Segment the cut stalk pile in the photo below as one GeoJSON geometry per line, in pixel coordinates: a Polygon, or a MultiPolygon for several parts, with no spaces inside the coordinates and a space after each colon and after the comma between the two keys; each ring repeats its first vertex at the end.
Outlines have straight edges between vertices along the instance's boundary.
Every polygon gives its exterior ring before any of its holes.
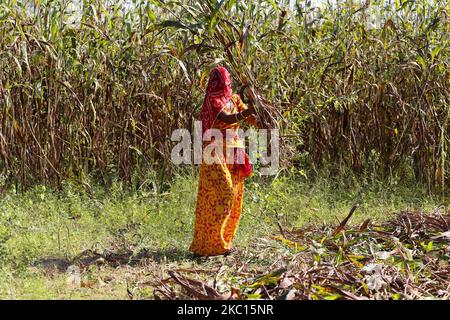
{"type": "MultiPolygon", "coordinates": [[[[354,226],[346,229],[335,236],[331,236],[334,226],[310,227],[283,232],[286,236],[278,235],[272,238],[282,244],[288,251],[271,251],[273,256],[278,257],[270,271],[247,270],[248,257],[235,257],[236,264],[230,267],[229,277],[237,280],[230,283],[225,281],[228,285],[228,291],[221,291],[216,288],[217,278],[200,281],[180,272],[169,272],[170,277],[155,284],[155,296],[164,299],[192,298],[197,299],[330,299],[349,299],[354,300],[377,299],[450,299],[450,214],[441,208],[429,214],[418,212],[399,212],[390,219],[378,226],[367,221],[360,226],[354,226]]],[[[256,259],[257,252],[249,254],[252,260],[256,259]]],[[[264,242],[257,250],[264,251],[264,242]]],[[[265,244],[271,247],[270,241],[265,244]]]]}

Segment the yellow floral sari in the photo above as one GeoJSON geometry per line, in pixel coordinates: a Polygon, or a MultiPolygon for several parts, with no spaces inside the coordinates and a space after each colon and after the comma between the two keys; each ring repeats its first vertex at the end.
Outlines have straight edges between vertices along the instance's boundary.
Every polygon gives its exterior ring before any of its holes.
{"type": "MultiPolygon", "coordinates": [[[[195,214],[195,226],[193,239],[190,249],[194,254],[205,256],[221,255],[230,251],[232,246],[232,242],[237,230],[241,214],[244,184],[244,175],[239,169],[237,163],[229,164],[225,163],[225,157],[221,156],[218,162],[210,164],[202,163],[200,169],[197,203],[195,214]]],[[[224,107],[227,112],[233,114],[243,111],[247,108],[238,95],[231,95],[231,102],[224,107]]],[[[225,156],[227,148],[244,148],[244,143],[238,138],[227,140],[224,133],[223,146],[225,156]]],[[[211,128],[219,129],[223,132],[228,129],[236,130],[239,129],[239,123],[231,124],[227,124],[215,118],[211,128]]]]}

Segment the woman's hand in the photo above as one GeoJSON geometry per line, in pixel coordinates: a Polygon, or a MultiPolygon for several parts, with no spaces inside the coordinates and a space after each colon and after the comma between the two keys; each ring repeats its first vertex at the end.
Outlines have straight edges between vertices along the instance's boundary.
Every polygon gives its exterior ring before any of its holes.
{"type": "Polygon", "coordinates": [[[254,105],[248,105],[246,110],[245,108],[244,112],[243,110],[242,113],[244,116],[245,117],[247,117],[251,115],[255,115],[256,113],[256,111],[254,105]],[[245,115],[244,114],[245,111],[245,115]]]}
{"type": "Polygon", "coordinates": [[[253,114],[246,119],[247,123],[248,123],[253,126],[259,129],[263,129],[263,125],[262,124],[259,120],[257,116],[254,114],[253,114]]]}

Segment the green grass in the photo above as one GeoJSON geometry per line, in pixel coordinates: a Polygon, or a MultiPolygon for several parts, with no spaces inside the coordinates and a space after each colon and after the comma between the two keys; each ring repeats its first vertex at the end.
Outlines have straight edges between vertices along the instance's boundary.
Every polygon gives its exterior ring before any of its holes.
{"type": "MultiPolygon", "coordinates": [[[[219,257],[209,261],[193,260],[188,251],[193,227],[197,185],[197,176],[178,176],[166,193],[155,194],[145,190],[126,190],[116,183],[109,189],[93,188],[89,193],[79,187],[68,184],[59,192],[38,186],[24,193],[16,193],[12,190],[5,192],[0,201],[0,299],[127,299],[127,286],[140,287],[134,294],[139,297],[152,297],[151,289],[137,285],[164,277],[166,269],[227,265],[228,258],[219,257]],[[107,250],[118,253],[130,250],[136,253],[146,250],[148,254],[137,264],[126,264],[119,267],[106,264],[94,263],[83,270],[81,287],[68,285],[65,270],[71,259],[88,249],[99,252],[107,250]]],[[[244,252],[251,252],[259,241],[273,241],[275,247],[279,244],[268,238],[278,232],[276,213],[284,228],[293,228],[308,224],[336,223],[344,218],[354,202],[360,188],[356,182],[350,188],[324,178],[311,182],[305,180],[281,177],[271,182],[263,181],[253,178],[246,182],[243,215],[235,241],[236,246],[244,252]]],[[[426,191],[417,186],[386,185],[380,182],[367,185],[361,199],[361,205],[349,223],[359,223],[368,218],[378,221],[388,218],[390,213],[409,208],[431,210],[440,204],[441,199],[428,195],[426,191]]],[[[256,268],[272,264],[275,259],[272,252],[261,252],[260,258],[249,262],[256,268]]]]}

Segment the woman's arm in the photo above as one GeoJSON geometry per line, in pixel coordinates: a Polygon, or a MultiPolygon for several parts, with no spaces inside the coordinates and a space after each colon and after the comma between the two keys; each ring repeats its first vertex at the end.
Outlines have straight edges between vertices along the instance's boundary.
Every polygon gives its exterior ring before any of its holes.
{"type": "Polygon", "coordinates": [[[232,124],[237,123],[243,120],[247,120],[245,119],[255,113],[254,107],[250,107],[240,112],[233,114],[230,113],[224,110],[223,110],[219,113],[217,117],[219,120],[228,124],[232,124]]]}

